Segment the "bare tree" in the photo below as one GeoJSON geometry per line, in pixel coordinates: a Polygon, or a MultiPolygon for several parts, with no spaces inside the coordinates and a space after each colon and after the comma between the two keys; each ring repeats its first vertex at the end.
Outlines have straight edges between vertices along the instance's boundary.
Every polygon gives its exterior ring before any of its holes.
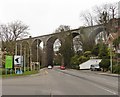
{"type": "Polygon", "coordinates": [[[24,24],[20,21],[16,21],[11,23],[5,24],[0,25],[0,38],[2,42],[3,40],[2,49],[6,48],[7,52],[10,54],[14,54],[15,44],[16,40],[24,38],[28,36],[29,35],[28,30],[29,30],[27,25],[24,24]]]}
{"type": "Polygon", "coordinates": [[[111,4],[106,4],[99,6],[95,6],[90,13],[90,11],[85,11],[80,14],[80,17],[83,21],[86,27],[87,26],[93,26],[95,24],[103,24],[105,21],[106,23],[111,19],[119,17],[118,16],[118,3],[115,3],[111,4]]]}
{"type": "Polygon", "coordinates": [[[0,37],[2,41],[16,41],[17,39],[21,39],[28,36],[30,34],[26,31],[28,31],[28,26],[24,24],[20,21],[16,21],[11,23],[0,25],[0,37]]]}
{"type": "Polygon", "coordinates": [[[70,30],[70,26],[66,25],[60,25],[55,31],[55,33],[62,32],[62,31],[66,31],[70,30]]]}
{"type": "Polygon", "coordinates": [[[84,21],[84,25],[87,26],[93,26],[94,23],[93,16],[90,12],[84,12],[86,13],[82,12],[80,15],[81,19],[84,21]]]}
{"type": "Polygon", "coordinates": [[[108,23],[110,20],[111,19],[117,18],[118,16],[118,3],[114,3],[112,4],[105,4],[101,6],[95,6],[93,10],[93,11],[95,15],[94,16],[95,18],[94,19],[97,24],[103,24],[104,22],[108,23]]]}
{"type": "Polygon", "coordinates": [[[115,3],[111,4],[106,4],[99,6],[95,6],[93,10],[91,12],[89,11],[84,11],[86,12],[81,14],[81,18],[85,21],[85,25],[89,26],[93,26],[95,24],[100,25],[98,24],[103,24],[104,26],[104,38],[106,38],[109,34],[110,33],[115,32],[116,30],[115,25],[114,27],[116,18],[118,18],[118,3],[115,3]]]}

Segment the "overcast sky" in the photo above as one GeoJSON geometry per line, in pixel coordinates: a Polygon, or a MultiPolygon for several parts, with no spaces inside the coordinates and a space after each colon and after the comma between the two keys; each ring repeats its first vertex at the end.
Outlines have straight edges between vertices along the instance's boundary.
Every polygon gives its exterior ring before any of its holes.
{"type": "Polygon", "coordinates": [[[16,20],[20,20],[21,21],[30,27],[30,29],[29,31],[32,36],[39,36],[47,34],[49,34],[53,33],[56,28],[60,26],[58,25],[69,25],[72,29],[80,27],[83,24],[80,18],[80,13],[85,10],[92,9],[94,6],[103,4],[108,3],[118,2],[120,0],[0,0],[0,23],[6,23],[11,22],[16,20]]]}

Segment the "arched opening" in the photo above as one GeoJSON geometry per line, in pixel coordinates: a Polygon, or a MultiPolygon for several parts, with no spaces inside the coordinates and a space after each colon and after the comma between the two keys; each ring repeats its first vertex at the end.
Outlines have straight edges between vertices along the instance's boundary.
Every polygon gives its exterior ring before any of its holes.
{"type": "Polygon", "coordinates": [[[74,51],[76,54],[80,54],[78,53],[82,52],[82,44],[79,34],[77,37],[76,35],[73,39],[73,45],[74,51]]]}
{"type": "Polygon", "coordinates": [[[27,41],[23,41],[22,44],[18,45],[20,46],[20,52],[18,53],[22,56],[23,64],[23,68],[25,72],[26,70],[29,71],[30,69],[30,52],[29,43],[27,41]]]}
{"type": "Polygon", "coordinates": [[[74,31],[73,33],[72,31],[73,43],[73,47],[74,51],[76,54],[80,54],[82,51],[82,46],[83,44],[81,40],[82,40],[80,35],[79,32],[80,31],[74,31]]]}
{"type": "Polygon", "coordinates": [[[32,68],[36,70],[39,70],[41,68],[42,58],[43,42],[39,39],[35,39],[32,44],[31,48],[32,56],[31,61],[32,59],[32,68]]]}
{"type": "Polygon", "coordinates": [[[80,34],[77,32],[72,32],[72,37],[74,38],[80,34]]]}
{"type": "Polygon", "coordinates": [[[40,50],[43,50],[43,41],[41,41],[40,44],[40,46],[38,46],[42,49],[40,50]]]}
{"type": "Polygon", "coordinates": [[[46,47],[47,45],[47,67],[49,65],[53,66],[54,65],[60,64],[60,62],[61,60],[58,61],[58,56],[61,57],[61,55],[59,51],[59,47],[60,48],[62,44],[61,40],[56,37],[52,37],[48,39],[47,43],[46,47]]]}
{"type": "Polygon", "coordinates": [[[21,45],[21,43],[16,43],[15,50],[15,55],[20,55],[21,45]]]}
{"type": "Polygon", "coordinates": [[[56,39],[53,45],[54,56],[53,57],[53,62],[54,66],[58,66],[62,64],[62,56],[60,52],[61,42],[59,39],[56,39]]]}
{"type": "Polygon", "coordinates": [[[104,38],[104,41],[106,39],[107,35],[107,34],[104,28],[102,27],[98,27],[100,28],[96,28],[90,35],[90,39],[94,42],[92,43],[96,43],[101,39],[99,38],[104,38]]]}

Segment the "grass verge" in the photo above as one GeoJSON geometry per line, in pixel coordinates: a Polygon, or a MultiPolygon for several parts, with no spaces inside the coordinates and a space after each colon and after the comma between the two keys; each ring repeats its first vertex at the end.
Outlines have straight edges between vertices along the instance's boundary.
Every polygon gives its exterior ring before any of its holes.
{"type": "Polygon", "coordinates": [[[37,74],[39,72],[36,70],[32,71],[26,71],[22,74],[13,74],[1,75],[0,77],[5,78],[15,77],[24,76],[35,74],[37,74]]]}

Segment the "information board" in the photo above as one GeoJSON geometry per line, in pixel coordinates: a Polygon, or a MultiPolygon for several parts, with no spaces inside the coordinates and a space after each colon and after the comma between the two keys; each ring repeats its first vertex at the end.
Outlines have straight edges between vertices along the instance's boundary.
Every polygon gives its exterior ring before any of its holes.
{"type": "Polygon", "coordinates": [[[5,68],[11,68],[9,69],[13,68],[13,56],[8,56],[7,54],[5,62],[5,68]]]}

